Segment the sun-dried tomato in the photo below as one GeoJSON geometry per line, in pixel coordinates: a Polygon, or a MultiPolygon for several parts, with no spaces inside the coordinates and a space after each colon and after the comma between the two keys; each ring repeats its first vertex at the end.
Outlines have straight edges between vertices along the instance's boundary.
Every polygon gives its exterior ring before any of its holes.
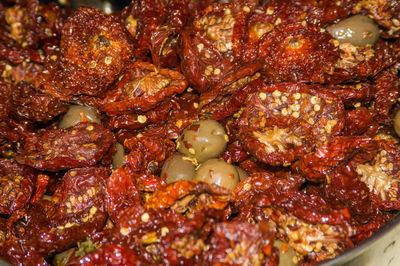
{"type": "Polygon", "coordinates": [[[343,132],[344,135],[360,135],[364,133],[368,130],[372,123],[373,118],[371,113],[367,108],[363,107],[360,107],[355,109],[347,111],[346,114],[345,126],[343,132]]]}
{"type": "Polygon", "coordinates": [[[11,100],[12,100],[12,104],[10,107],[10,116],[21,117],[32,121],[43,122],[47,122],[59,115],[67,110],[68,104],[60,101],[56,98],[50,95],[49,95],[36,91],[29,85],[22,82],[13,89],[11,100]]]}
{"type": "Polygon", "coordinates": [[[105,194],[105,199],[107,211],[112,221],[117,222],[119,219],[120,214],[125,208],[136,206],[140,201],[139,192],[135,184],[135,176],[130,176],[122,167],[112,173],[107,182],[107,186],[105,194]]]}
{"type": "Polygon", "coordinates": [[[116,16],[112,15],[106,15],[99,10],[92,8],[82,7],[71,15],[66,21],[62,31],[60,47],[61,51],[58,55],[51,55],[46,65],[46,70],[41,78],[41,90],[56,97],[66,98],[67,99],[74,95],[98,95],[104,92],[108,87],[122,72],[128,64],[133,52],[132,45],[129,38],[129,34],[116,16]]]}
{"type": "Polygon", "coordinates": [[[75,245],[78,241],[82,241],[92,234],[100,230],[104,227],[107,217],[104,204],[104,191],[108,172],[107,168],[91,167],[86,168],[77,168],[69,170],[65,175],[63,179],[63,184],[50,200],[43,199],[22,212],[16,214],[16,220],[11,216],[12,228],[11,232],[22,246],[31,247],[46,258],[55,252],[62,251],[75,245]]]}
{"type": "Polygon", "coordinates": [[[379,141],[370,140],[370,142],[376,142],[376,149],[370,154],[373,156],[367,156],[357,153],[353,150],[353,157],[347,158],[348,163],[345,161],[329,175],[329,179],[325,183],[325,189],[326,197],[332,201],[337,201],[347,206],[352,213],[360,220],[364,222],[372,219],[378,215],[378,209],[385,211],[396,210],[400,209],[400,195],[398,187],[400,164],[397,159],[400,153],[397,142],[392,140],[377,140],[379,141]]]}
{"type": "Polygon", "coordinates": [[[304,84],[296,83],[278,83],[280,84],[267,85],[263,86],[257,93],[253,93],[249,95],[244,109],[236,125],[238,132],[238,138],[244,148],[262,162],[273,165],[287,165],[311,151],[316,147],[318,147],[335,135],[341,132],[344,125],[344,118],[343,105],[339,99],[322,88],[313,88],[304,84]]]}
{"type": "Polygon", "coordinates": [[[87,122],[81,122],[72,127],[64,129],[58,129],[48,130],[39,136],[32,136],[30,140],[29,137],[26,142],[32,145],[26,145],[25,149],[20,156],[17,156],[17,161],[22,164],[25,164],[37,169],[49,171],[55,171],[77,167],[91,166],[97,163],[103,158],[115,141],[112,133],[97,123],[87,122]]]}
{"type": "Polygon", "coordinates": [[[194,212],[206,208],[212,208],[218,210],[224,210],[233,199],[231,192],[218,186],[214,186],[201,182],[196,183],[182,180],[177,182],[169,184],[166,186],[161,187],[146,199],[145,206],[156,209],[161,208],[170,208],[178,212],[190,215],[194,212]]]}
{"type": "Polygon", "coordinates": [[[174,106],[174,102],[169,98],[165,98],[163,102],[162,102],[157,106],[149,111],[145,112],[140,112],[133,114],[129,114],[113,116],[108,119],[105,123],[106,127],[113,130],[116,129],[138,129],[142,128],[151,124],[159,123],[167,119],[170,112],[174,106]]]}
{"type": "Polygon", "coordinates": [[[319,28],[315,26],[309,26],[305,27],[300,24],[289,24],[287,25],[279,25],[262,37],[259,44],[259,50],[258,55],[263,59],[264,65],[264,73],[268,81],[279,82],[279,81],[310,82],[323,82],[324,74],[333,72],[336,63],[339,58],[339,49],[334,45],[334,41],[329,33],[325,32],[321,32],[319,28]]]}
{"type": "Polygon", "coordinates": [[[13,160],[5,159],[0,159],[0,214],[5,214],[10,215],[16,210],[24,208],[29,201],[35,187],[36,176],[36,172],[31,168],[26,166],[20,165],[13,160]]]}
{"type": "Polygon", "coordinates": [[[218,263],[232,265],[236,264],[251,265],[259,264],[262,265],[278,265],[278,250],[273,247],[274,237],[274,228],[269,228],[266,224],[254,225],[246,222],[242,223],[238,222],[224,222],[214,225],[214,231],[211,237],[210,244],[210,248],[206,253],[202,262],[204,264],[214,265],[218,263]]]}
{"type": "Polygon", "coordinates": [[[326,144],[320,147],[315,151],[304,156],[291,167],[296,171],[300,173],[309,180],[314,181],[324,181],[327,175],[335,169],[341,162],[349,159],[356,153],[361,153],[365,156],[371,156],[371,153],[374,153],[377,148],[377,144],[368,137],[362,136],[339,136],[334,138],[326,144]]]}
{"type": "Polygon", "coordinates": [[[222,212],[214,210],[205,210],[201,212],[196,212],[189,218],[172,210],[154,209],[144,208],[140,206],[125,209],[121,217],[113,230],[110,242],[128,247],[140,253],[153,264],[158,263],[162,263],[176,265],[189,263],[194,264],[207,248],[207,238],[211,234],[212,224],[222,220],[222,212]]]}
{"type": "Polygon", "coordinates": [[[236,62],[240,59],[242,51],[241,41],[245,31],[245,18],[251,11],[251,6],[246,6],[241,3],[235,3],[221,4],[213,3],[212,5],[195,13],[193,20],[181,33],[179,54],[181,59],[181,68],[191,86],[199,92],[204,92],[217,83],[229,72],[234,68],[236,62]]]}
{"type": "Polygon", "coordinates": [[[260,74],[255,72],[261,68],[261,62],[256,62],[245,66],[244,66],[228,74],[211,90],[201,94],[200,99],[200,106],[202,110],[202,113],[210,115],[214,120],[220,120],[236,113],[242,106],[245,101],[247,95],[253,92],[257,91],[262,82],[260,78],[260,74]]]}
{"type": "Polygon", "coordinates": [[[135,62],[130,65],[115,89],[108,92],[101,109],[110,115],[122,114],[126,114],[136,110],[147,111],[153,108],[165,98],[181,93],[186,89],[187,83],[183,75],[178,72],[167,69],[158,69],[152,64],[144,62],[135,62]]]}
{"type": "Polygon", "coordinates": [[[355,12],[366,13],[373,17],[375,22],[376,22],[385,29],[382,33],[382,36],[388,38],[396,38],[400,37],[399,20],[400,22],[400,6],[399,2],[395,1],[387,1],[389,0],[381,1],[376,1],[360,0],[355,7],[355,12]]]}
{"type": "Polygon", "coordinates": [[[325,83],[332,83],[357,82],[361,80],[365,80],[376,75],[384,69],[394,64],[396,60],[396,52],[392,44],[379,39],[376,44],[370,47],[355,46],[349,43],[343,43],[338,46],[340,53],[340,57],[336,62],[334,71],[328,75],[325,75],[325,83]]]}

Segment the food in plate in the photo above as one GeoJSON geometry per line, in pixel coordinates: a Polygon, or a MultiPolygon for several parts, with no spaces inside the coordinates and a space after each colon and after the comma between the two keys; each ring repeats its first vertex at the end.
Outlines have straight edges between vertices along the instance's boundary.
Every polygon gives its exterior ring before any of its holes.
{"type": "Polygon", "coordinates": [[[0,4],[0,256],[15,265],[104,265],[276,265],[290,261],[301,265],[312,265],[333,258],[367,239],[397,215],[400,209],[400,106],[399,102],[400,36],[400,2],[393,0],[374,1],[366,0],[319,1],[307,0],[218,1],[172,0],[134,0],[122,10],[109,14],[92,7],[81,7],[76,10],[36,0],[6,0],[0,4]]]}

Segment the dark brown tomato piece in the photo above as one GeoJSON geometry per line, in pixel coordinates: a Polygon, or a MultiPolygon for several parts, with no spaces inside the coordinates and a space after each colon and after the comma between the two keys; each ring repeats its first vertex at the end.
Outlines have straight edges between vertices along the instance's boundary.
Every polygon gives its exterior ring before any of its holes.
{"type": "Polygon", "coordinates": [[[238,138],[243,147],[260,161],[272,165],[287,165],[296,159],[311,151],[316,147],[320,146],[333,136],[341,132],[344,125],[344,115],[342,102],[321,87],[317,89],[304,84],[288,83],[282,83],[271,85],[264,85],[259,92],[250,94],[247,100],[246,105],[236,125],[238,132],[238,138]]]}
{"type": "Polygon", "coordinates": [[[343,135],[360,135],[366,132],[371,125],[373,117],[372,118],[372,113],[365,107],[359,107],[352,110],[346,111],[346,117],[345,126],[343,131],[343,135]]]}
{"type": "Polygon", "coordinates": [[[377,150],[377,143],[368,137],[362,136],[338,136],[329,141],[328,143],[316,149],[315,151],[304,156],[291,167],[296,171],[300,173],[309,180],[314,181],[324,181],[327,175],[333,171],[339,164],[352,158],[355,153],[364,154],[364,156],[370,156],[377,150]]]}
{"type": "Polygon", "coordinates": [[[64,176],[62,185],[54,194],[51,201],[47,200],[42,200],[28,208],[23,215],[19,214],[21,219],[12,224],[14,234],[23,243],[28,246],[34,247],[41,255],[48,257],[57,252],[62,251],[76,245],[78,241],[83,241],[95,233],[102,230],[106,222],[107,216],[104,204],[104,192],[109,170],[106,168],[94,167],[70,169],[64,176]]]}
{"type": "Polygon", "coordinates": [[[59,37],[61,29],[68,12],[66,9],[62,9],[54,3],[46,4],[42,4],[37,1],[25,1],[23,2],[17,2],[17,4],[5,9],[3,14],[6,26],[8,32],[7,36],[17,43],[19,46],[24,47],[37,48],[39,45],[41,40],[48,39],[55,37],[59,37]]]}
{"type": "Polygon", "coordinates": [[[134,40],[134,57],[143,60],[149,60],[148,51],[151,47],[153,36],[157,37],[156,33],[161,27],[167,15],[168,9],[168,1],[163,0],[159,1],[141,0],[137,1],[132,1],[129,6],[124,8],[121,15],[123,19],[126,28],[134,40]]]}
{"type": "Polygon", "coordinates": [[[373,111],[374,113],[375,119],[379,122],[384,124],[386,119],[391,124],[390,112],[392,108],[396,103],[399,97],[400,92],[399,85],[399,81],[397,73],[397,70],[386,70],[381,72],[376,76],[374,77],[373,82],[375,86],[373,111]]]}
{"type": "Polygon", "coordinates": [[[260,215],[259,211],[265,208],[278,207],[286,210],[307,223],[314,224],[320,224],[339,225],[349,228],[350,218],[349,211],[345,207],[331,203],[323,198],[322,190],[317,187],[304,186],[305,179],[297,174],[287,171],[277,171],[273,172],[263,171],[265,172],[255,173],[248,178],[240,182],[234,191],[235,195],[235,207],[239,212],[238,219],[247,221],[250,218],[256,218],[257,222],[265,221],[263,217],[266,213],[260,215]],[[301,190],[302,185],[305,189],[301,190]]]}
{"type": "Polygon", "coordinates": [[[367,78],[375,76],[384,69],[392,65],[396,60],[396,47],[399,45],[391,43],[379,39],[375,45],[363,47],[359,46],[355,46],[350,43],[345,43],[337,44],[340,52],[340,56],[335,65],[335,68],[333,72],[327,74],[324,79],[326,83],[358,82],[361,80],[367,80],[367,78]]]}
{"type": "Polygon", "coordinates": [[[74,126],[64,129],[56,129],[48,130],[39,136],[32,136],[32,141],[27,140],[31,145],[25,149],[21,155],[17,157],[17,161],[37,169],[49,171],[56,171],[78,167],[91,166],[99,162],[106,154],[115,141],[112,133],[100,125],[92,122],[81,122],[74,126]]]}
{"type": "Polygon", "coordinates": [[[145,208],[139,205],[134,207],[128,208],[122,213],[112,232],[111,243],[128,247],[139,252],[150,261],[148,264],[161,264],[182,265],[195,264],[199,255],[206,251],[207,244],[207,240],[211,230],[211,225],[221,220],[221,216],[222,212],[210,211],[197,212],[190,218],[172,210],[145,208]]]}
{"type": "Polygon", "coordinates": [[[28,62],[28,59],[22,62],[17,64],[10,64],[6,61],[2,62],[4,65],[4,69],[2,72],[2,76],[5,82],[9,84],[13,84],[15,85],[23,81],[24,82],[29,84],[33,84],[35,87],[35,81],[42,72],[43,70],[43,65],[39,63],[32,62],[28,62]]]}
{"type": "Polygon", "coordinates": [[[63,102],[52,96],[37,91],[28,84],[22,82],[13,88],[12,99],[13,103],[10,112],[16,117],[22,117],[33,121],[42,122],[47,122],[59,115],[67,110],[68,104],[63,102]]]}
{"type": "Polygon", "coordinates": [[[382,35],[386,38],[398,38],[400,35],[400,6],[399,2],[395,1],[387,0],[379,1],[375,0],[371,1],[365,0],[360,0],[355,7],[355,11],[358,13],[367,14],[372,17],[377,23],[385,29],[382,35]]]}
{"type": "Polygon", "coordinates": [[[222,211],[229,207],[229,203],[233,201],[233,194],[229,190],[219,186],[202,182],[197,182],[182,180],[161,187],[146,199],[145,206],[153,209],[170,208],[177,212],[186,214],[189,218],[193,214],[201,210],[210,209],[218,210],[222,211]]]}
{"type": "MultiPolygon", "coordinates": [[[[181,95],[172,97],[171,102],[173,106],[165,120],[159,123],[151,124],[145,127],[138,130],[119,130],[116,134],[117,140],[122,143],[126,139],[133,137],[140,136],[154,136],[168,139],[172,140],[176,140],[185,128],[191,124],[195,121],[199,120],[200,113],[199,106],[199,102],[198,95],[188,92],[181,95]]],[[[153,113],[151,111],[147,113],[153,113]]]]}
{"type": "Polygon", "coordinates": [[[33,40],[34,33],[30,27],[29,23],[30,21],[29,14],[26,8],[20,5],[15,5],[10,7],[5,10],[3,15],[7,26],[8,33],[10,38],[21,46],[25,47],[33,44],[37,40],[33,40]]]}
{"type": "Polygon", "coordinates": [[[186,24],[187,19],[189,14],[189,0],[176,0],[168,3],[168,9],[165,20],[162,26],[152,33],[151,38],[151,47],[150,49],[153,63],[158,67],[162,66],[167,67],[171,67],[175,68],[179,67],[179,62],[177,52],[178,38],[180,33],[182,29],[186,24]]]}
{"type": "Polygon", "coordinates": [[[23,208],[29,201],[34,190],[35,186],[36,175],[35,171],[31,168],[26,166],[20,165],[12,160],[4,159],[0,159],[0,214],[10,215],[17,210],[23,208]]]}
{"type": "Polygon", "coordinates": [[[255,91],[257,91],[262,82],[259,78],[261,73],[255,72],[260,69],[262,65],[260,61],[258,61],[253,63],[241,66],[226,75],[213,89],[201,94],[200,101],[201,112],[206,115],[211,115],[212,119],[220,120],[234,114],[239,111],[245,101],[247,95],[255,91]]]}
{"type": "Polygon", "coordinates": [[[68,98],[74,95],[98,95],[103,93],[107,88],[121,73],[129,63],[132,56],[133,50],[131,42],[129,38],[129,34],[116,16],[112,15],[106,15],[99,10],[94,8],[81,7],[68,18],[63,28],[60,46],[61,50],[60,59],[55,54],[56,66],[52,66],[53,63],[48,63],[42,85],[43,90],[57,97],[61,97],[68,98]]]}
{"type": "Polygon", "coordinates": [[[303,260],[310,261],[317,263],[334,257],[341,253],[347,249],[353,247],[350,237],[354,235],[357,232],[350,227],[342,225],[333,225],[321,223],[310,223],[299,218],[283,208],[265,208],[263,211],[267,217],[276,223],[279,231],[282,232],[289,245],[298,253],[303,260]]]}
{"type": "Polygon", "coordinates": [[[12,104],[11,99],[11,95],[12,91],[11,86],[0,80],[0,120],[2,120],[7,117],[8,117],[9,111],[10,108],[12,104]]]}
{"type": "Polygon", "coordinates": [[[378,144],[379,148],[377,149],[376,154],[371,160],[367,161],[359,156],[356,155],[354,159],[350,164],[358,175],[357,179],[364,183],[368,188],[369,192],[369,196],[374,203],[382,210],[387,211],[392,210],[396,210],[400,208],[400,192],[398,186],[400,175],[400,163],[398,159],[400,155],[400,150],[398,146],[398,142],[397,138],[392,140],[378,140],[378,144]]]}
{"type": "Polygon", "coordinates": [[[140,137],[133,137],[124,141],[124,146],[129,150],[129,154],[126,157],[127,165],[129,165],[131,171],[138,173],[145,173],[158,174],[164,162],[172,153],[175,149],[175,146],[173,142],[167,139],[164,139],[160,137],[155,137],[144,136],[140,137]]]}
{"type": "Polygon", "coordinates": [[[256,52],[259,41],[263,35],[271,31],[276,27],[282,24],[302,23],[304,25],[309,25],[322,27],[337,20],[338,19],[345,18],[351,14],[354,0],[349,0],[341,1],[339,5],[332,1],[328,0],[319,1],[299,0],[294,1],[275,0],[271,1],[266,1],[254,10],[248,21],[248,30],[244,47],[243,55],[246,62],[255,60],[257,56],[257,52],[256,52]]]}
{"type": "Polygon", "coordinates": [[[149,125],[158,123],[162,122],[166,120],[170,114],[170,112],[174,107],[174,102],[171,98],[167,97],[153,109],[146,112],[135,112],[137,113],[118,115],[109,117],[106,121],[105,124],[106,127],[112,130],[117,129],[138,129],[143,128],[149,125]]]}
{"type": "Polygon", "coordinates": [[[28,247],[20,243],[17,239],[13,239],[8,241],[0,241],[1,248],[0,253],[1,258],[9,262],[11,264],[6,264],[2,259],[2,263],[4,266],[13,265],[31,265],[50,266],[44,258],[44,257],[39,254],[33,247],[28,247]]]}
{"type": "Polygon", "coordinates": [[[105,200],[107,212],[113,222],[117,222],[122,211],[128,207],[132,207],[140,203],[139,192],[134,179],[137,176],[131,175],[122,166],[112,173],[107,182],[107,185],[105,193],[105,200]]]}
{"type": "Polygon", "coordinates": [[[154,124],[150,124],[144,128],[137,130],[129,130],[117,132],[117,138],[122,137],[123,139],[130,136],[155,136],[169,139],[175,141],[186,127],[187,127],[194,122],[200,119],[199,98],[198,94],[193,93],[193,88],[188,88],[188,91],[180,95],[176,95],[171,97],[171,101],[172,107],[167,116],[163,121],[154,124]]]}
{"type": "Polygon", "coordinates": [[[199,92],[203,92],[219,82],[234,66],[241,52],[241,42],[244,32],[244,19],[251,10],[249,6],[238,4],[213,4],[209,8],[197,13],[192,23],[184,29],[181,35],[180,51],[181,65],[182,70],[191,86],[199,92]]]}
{"type": "Polygon", "coordinates": [[[123,114],[127,114],[137,110],[146,111],[152,109],[165,98],[181,93],[186,89],[187,83],[183,75],[178,72],[167,69],[156,69],[154,65],[144,62],[135,62],[130,65],[115,89],[108,92],[101,109],[110,115],[123,114]]]}
{"type": "Polygon", "coordinates": [[[273,248],[274,236],[274,230],[265,224],[257,225],[244,222],[224,222],[214,225],[214,231],[211,237],[210,244],[210,249],[204,254],[203,261],[204,264],[211,264],[213,265],[223,263],[230,265],[238,264],[247,265],[277,265],[279,259],[277,249],[273,248]]]}
{"type": "Polygon", "coordinates": [[[320,28],[315,26],[309,26],[305,27],[298,23],[298,24],[279,25],[263,37],[259,44],[259,50],[258,54],[264,63],[263,73],[266,75],[266,79],[273,82],[286,81],[319,82],[324,82],[323,78],[325,73],[332,73],[339,58],[339,50],[334,44],[334,39],[326,32],[322,32],[320,28]]]}
{"type": "Polygon", "coordinates": [[[232,139],[230,136],[230,143],[228,143],[226,150],[221,154],[220,158],[221,158],[226,161],[228,161],[232,163],[236,163],[241,162],[247,159],[248,155],[238,140],[232,139]]]}
{"type": "Polygon", "coordinates": [[[61,217],[66,217],[80,213],[85,212],[89,217],[82,216],[82,221],[85,222],[90,220],[97,211],[104,212],[104,195],[109,172],[106,167],[89,167],[85,168],[75,168],[68,171],[64,176],[62,185],[53,195],[52,200],[56,202],[60,205],[58,210],[61,217]]]}
{"type": "Polygon", "coordinates": [[[326,84],[326,88],[343,102],[345,106],[349,108],[358,107],[362,104],[368,104],[374,97],[375,85],[369,82],[360,82],[362,83],[350,84],[326,84]]]}

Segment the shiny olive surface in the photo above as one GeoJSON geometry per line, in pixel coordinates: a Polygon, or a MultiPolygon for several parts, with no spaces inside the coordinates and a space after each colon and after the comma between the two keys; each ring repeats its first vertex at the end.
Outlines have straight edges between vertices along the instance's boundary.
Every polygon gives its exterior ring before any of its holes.
{"type": "Polygon", "coordinates": [[[224,128],[221,124],[214,120],[200,120],[195,122],[186,128],[178,139],[178,143],[177,147],[178,151],[188,156],[195,158],[197,162],[201,163],[211,158],[218,157],[225,149],[227,145],[228,137],[224,128]]]}
{"type": "Polygon", "coordinates": [[[210,159],[200,165],[196,172],[195,177],[195,181],[202,181],[206,182],[210,184],[216,184],[231,190],[233,190],[239,182],[239,175],[235,166],[229,164],[222,160],[213,158],[215,159],[210,159]]]}
{"type": "Polygon", "coordinates": [[[367,16],[361,15],[356,15],[348,18],[344,19],[337,23],[327,27],[327,31],[336,39],[341,43],[350,43],[356,46],[362,46],[373,45],[378,40],[379,36],[379,29],[375,22],[367,16]]]}
{"type": "Polygon", "coordinates": [[[166,183],[171,183],[175,182],[179,180],[193,180],[195,173],[195,166],[189,158],[179,153],[175,153],[175,154],[168,158],[165,162],[162,169],[161,177],[166,178],[166,183]]]}
{"type": "Polygon", "coordinates": [[[394,129],[397,135],[400,137],[400,110],[398,111],[397,111],[396,115],[395,115],[393,123],[394,123],[394,129]]]}
{"type": "Polygon", "coordinates": [[[68,110],[64,115],[59,123],[59,128],[67,128],[73,126],[78,123],[82,121],[82,117],[81,113],[82,111],[85,117],[86,117],[86,121],[94,122],[97,123],[101,123],[100,114],[98,110],[92,107],[83,106],[77,105],[71,105],[68,110]]]}
{"type": "Polygon", "coordinates": [[[113,156],[112,165],[114,170],[115,169],[116,169],[125,164],[126,164],[126,155],[124,147],[122,144],[117,142],[115,148],[116,146],[116,152],[113,156]]]}

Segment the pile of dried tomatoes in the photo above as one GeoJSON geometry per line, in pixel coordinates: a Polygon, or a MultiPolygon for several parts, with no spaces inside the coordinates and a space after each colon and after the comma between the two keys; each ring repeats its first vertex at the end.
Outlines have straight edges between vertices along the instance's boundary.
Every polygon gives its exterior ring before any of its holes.
{"type": "Polygon", "coordinates": [[[14,264],[27,265],[121,265],[269,265],[314,264],[332,258],[366,239],[395,217],[400,209],[400,106],[399,102],[400,36],[400,2],[395,0],[321,0],[200,1],[192,0],[135,0],[121,11],[108,14],[89,6],[75,10],[36,0],[7,0],[0,4],[0,256],[14,264]]]}

